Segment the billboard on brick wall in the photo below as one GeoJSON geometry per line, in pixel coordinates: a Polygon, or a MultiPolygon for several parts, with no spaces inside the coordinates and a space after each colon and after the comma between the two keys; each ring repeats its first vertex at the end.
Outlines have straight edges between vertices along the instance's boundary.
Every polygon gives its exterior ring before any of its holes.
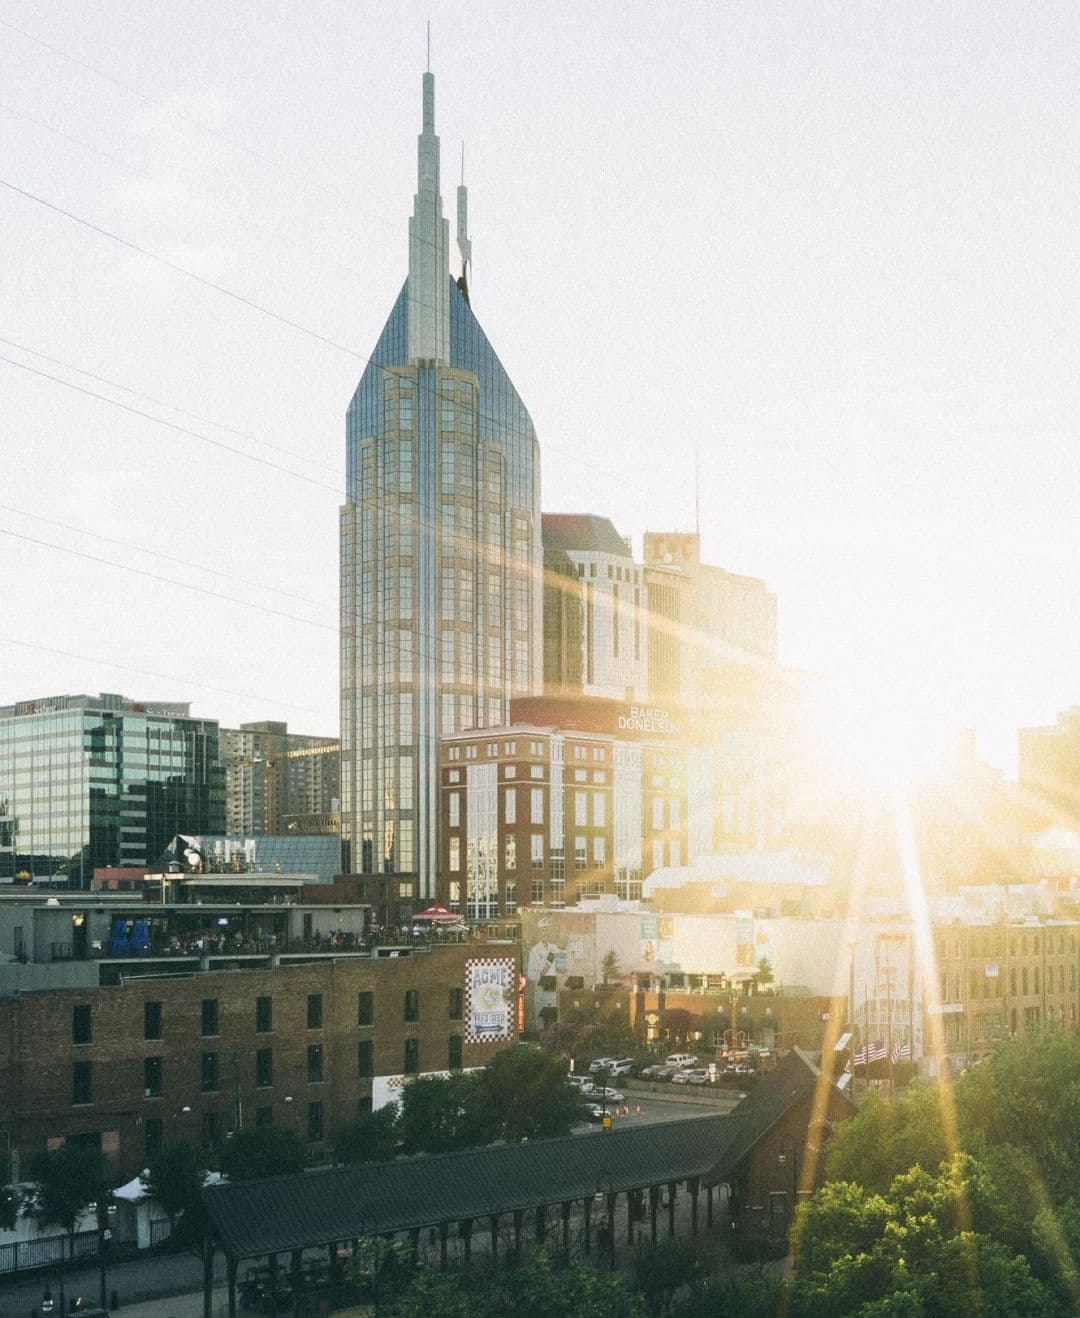
{"type": "Polygon", "coordinates": [[[466,963],[466,990],[466,1041],[470,1043],[499,1042],[511,1040],[513,1036],[513,1011],[517,993],[516,976],[516,963],[514,957],[469,959],[466,963]]]}

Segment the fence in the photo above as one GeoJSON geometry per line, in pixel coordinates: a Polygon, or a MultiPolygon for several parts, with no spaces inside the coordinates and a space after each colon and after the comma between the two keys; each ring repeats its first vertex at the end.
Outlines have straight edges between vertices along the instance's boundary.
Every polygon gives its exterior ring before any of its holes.
{"type": "Polygon", "coordinates": [[[74,1259],[93,1257],[97,1254],[98,1236],[96,1231],[75,1234],[73,1241],[73,1248],[69,1254],[68,1236],[64,1235],[12,1242],[0,1245],[0,1274],[55,1265],[74,1259]]]}

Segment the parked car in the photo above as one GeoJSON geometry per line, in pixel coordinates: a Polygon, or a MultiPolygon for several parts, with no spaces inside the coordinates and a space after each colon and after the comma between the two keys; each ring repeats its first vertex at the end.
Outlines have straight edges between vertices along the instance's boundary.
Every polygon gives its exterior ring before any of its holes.
{"type": "Polygon", "coordinates": [[[622,1092],[610,1087],[594,1087],[589,1094],[590,1101],[603,1101],[609,1104],[622,1104],[625,1100],[625,1096],[622,1092]]]}
{"type": "Polygon", "coordinates": [[[595,1103],[590,1103],[587,1107],[587,1119],[592,1122],[601,1122],[605,1113],[605,1109],[601,1104],[595,1103]]]}
{"type": "Polygon", "coordinates": [[[686,1083],[693,1085],[704,1085],[711,1082],[711,1077],[708,1068],[695,1068],[685,1073],[687,1077],[686,1083]]]}
{"type": "Polygon", "coordinates": [[[696,1073],[690,1068],[677,1070],[670,1079],[672,1084],[686,1085],[691,1083],[691,1076],[696,1073]]]}
{"type": "Polygon", "coordinates": [[[615,1063],[617,1059],[610,1057],[601,1057],[592,1061],[589,1066],[589,1071],[594,1074],[600,1071],[608,1071],[615,1063]]]}
{"type": "Polygon", "coordinates": [[[592,1080],[589,1076],[580,1074],[570,1073],[566,1077],[569,1084],[577,1088],[582,1089],[591,1088],[593,1084],[592,1080]]]}
{"type": "Polygon", "coordinates": [[[658,1080],[669,1079],[671,1074],[670,1070],[664,1063],[657,1063],[646,1066],[641,1070],[640,1075],[641,1079],[658,1080]]]}
{"type": "Polygon", "coordinates": [[[679,1069],[684,1069],[696,1066],[698,1060],[697,1056],[685,1053],[673,1053],[664,1060],[667,1066],[679,1069]]]}
{"type": "Polygon", "coordinates": [[[613,1076],[628,1075],[632,1074],[635,1067],[635,1059],[631,1057],[616,1058],[607,1069],[609,1075],[613,1076]]]}

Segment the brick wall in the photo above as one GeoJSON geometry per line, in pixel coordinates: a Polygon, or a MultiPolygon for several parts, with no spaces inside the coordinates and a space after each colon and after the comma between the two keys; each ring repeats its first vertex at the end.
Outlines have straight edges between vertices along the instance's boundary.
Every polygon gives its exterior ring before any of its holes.
{"type": "MultiPolygon", "coordinates": [[[[464,1019],[451,1019],[451,990],[465,990],[465,961],[497,949],[447,944],[398,958],[356,957],[253,970],[204,972],[180,978],[139,978],[116,987],[32,992],[0,1002],[0,1127],[8,1130],[24,1166],[48,1141],[78,1135],[99,1136],[118,1176],[134,1174],[145,1165],[147,1143],[158,1136],[220,1146],[230,1130],[267,1120],[295,1127],[318,1156],[338,1124],[355,1117],[372,1095],[372,1077],[360,1075],[360,1041],[370,1041],[374,1075],[395,1075],[405,1070],[406,1039],[417,1040],[419,1071],[447,1070],[451,1035],[461,1035],[462,1066],[482,1066],[499,1045],[470,1043],[464,1019]],[[74,1102],[74,1067],[89,1062],[89,1102],[74,1102]],[[146,1003],[161,1003],[161,1039],[146,1039],[146,1003]],[[75,1008],[90,1008],[90,1042],[74,1042],[75,1008]],[[261,997],[271,999],[271,1030],[259,1032],[256,1002],[261,997]],[[372,1025],[360,1025],[360,993],[372,993],[372,1025]],[[155,1064],[147,1076],[146,1058],[161,1058],[160,1095],[145,1093],[148,1079],[158,1088],[155,1064]],[[419,1019],[405,1021],[406,991],[418,993],[419,1019]],[[319,1111],[310,1105],[321,1104],[322,1139],[307,1137],[319,1111]],[[258,1051],[270,1049],[270,1071],[259,1074],[258,1051]]],[[[498,945],[498,954],[521,962],[519,945],[498,945]]]]}

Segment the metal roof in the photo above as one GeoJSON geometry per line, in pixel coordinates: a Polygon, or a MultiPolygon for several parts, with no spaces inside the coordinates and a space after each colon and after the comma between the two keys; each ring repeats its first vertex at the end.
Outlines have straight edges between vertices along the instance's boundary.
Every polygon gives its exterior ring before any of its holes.
{"type": "Polygon", "coordinates": [[[591,514],[567,514],[543,513],[542,518],[542,538],[545,551],[555,550],[603,553],[630,560],[631,554],[626,542],[608,518],[591,514]]]}
{"type": "Polygon", "coordinates": [[[698,1177],[706,1186],[726,1179],[758,1141],[792,1106],[812,1094],[820,1073],[804,1055],[794,1049],[729,1115],[709,1115],[663,1124],[622,1126],[607,1132],[356,1165],[204,1188],[203,1201],[221,1247],[234,1259],[293,1250],[378,1233],[398,1232],[574,1200],[602,1192],[619,1192],[698,1177]]]}

